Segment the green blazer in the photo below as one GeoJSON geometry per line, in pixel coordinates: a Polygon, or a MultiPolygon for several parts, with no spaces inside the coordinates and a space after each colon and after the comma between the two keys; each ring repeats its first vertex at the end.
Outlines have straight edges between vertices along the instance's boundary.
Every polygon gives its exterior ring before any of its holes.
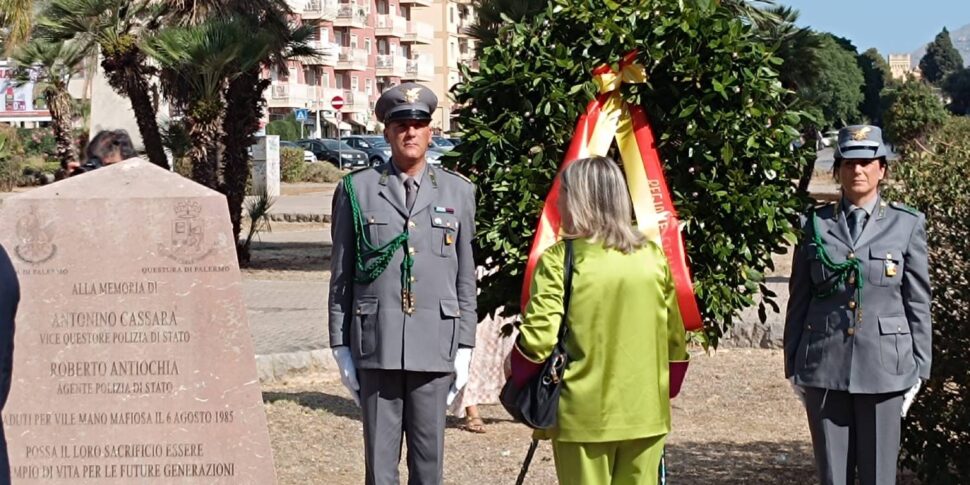
{"type": "MultiPolygon", "coordinates": [[[[566,370],[558,411],[558,424],[549,437],[567,442],[602,442],[637,439],[669,433],[671,424],[670,410],[668,360],[686,358],[685,333],[676,298],[672,276],[661,248],[652,242],[629,255],[586,240],[575,240],[574,245],[574,269],[568,322],[569,330],[566,346],[570,361],[566,370]]],[[[563,311],[564,242],[559,242],[545,251],[538,261],[531,288],[531,296],[520,328],[519,349],[525,357],[539,362],[548,358],[556,342],[563,311]]]]}

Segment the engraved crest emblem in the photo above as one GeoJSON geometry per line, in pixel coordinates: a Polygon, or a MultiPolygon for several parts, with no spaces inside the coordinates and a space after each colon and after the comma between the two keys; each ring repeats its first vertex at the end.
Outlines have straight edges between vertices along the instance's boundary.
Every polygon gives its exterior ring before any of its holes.
{"type": "Polygon", "coordinates": [[[14,251],[17,258],[27,263],[34,264],[40,264],[49,260],[56,254],[57,248],[53,241],[50,229],[50,223],[43,224],[33,211],[17,220],[16,232],[20,243],[15,246],[14,251]]]}
{"type": "Polygon", "coordinates": [[[405,101],[408,103],[415,103],[419,98],[420,92],[420,88],[412,88],[406,90],[404,94],[405,101]]]}
{"type": "Polygon", "coordinates": [[[172,223],[171,232],[170,247],[160,247],[161,252],[169,258],[184,264],[191,264],[205,257],[212,251],[212,247],[207,247],[206,242],[205,220],[200,216],[202,208],[199,203],[192,201],[183,201],[175,204],[174,208],[175,218],[172,223]]]}

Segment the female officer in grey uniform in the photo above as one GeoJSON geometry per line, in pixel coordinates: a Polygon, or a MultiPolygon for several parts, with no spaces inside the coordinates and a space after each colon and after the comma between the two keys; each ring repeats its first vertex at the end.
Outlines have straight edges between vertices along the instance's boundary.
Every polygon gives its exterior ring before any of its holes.
{"type": "Polygon", "coordinates": [[[840,201],[808,212],[801,220],[803,238],[795,251],[784,335],[785,374],[804,403],[807,413],[819,479],[822,484],[853,484],[857,474],[862,485],[895,484],[901,420],[923,381],[930,377],[931,353],[930,289],[924,215],[904,205],[881,199],[878,187],[886,174],[886,150],[879,127],[852,126],[840,129],[833,173],[843,189],[840,201]]]}

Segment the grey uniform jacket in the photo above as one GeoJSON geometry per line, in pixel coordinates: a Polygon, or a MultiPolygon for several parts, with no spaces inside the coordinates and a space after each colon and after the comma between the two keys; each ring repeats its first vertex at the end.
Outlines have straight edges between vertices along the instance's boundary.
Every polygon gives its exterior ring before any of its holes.
{"type": "Polygon", "coordinates": [[[342,181],[334,194],[331,229],[333,242],[329,299],[329,326],[331,346],[350,345],[357,368],[441,372],[452,372],[457,346],[474,347],[477,321],[475,264],[472,251],[472,242],[475,230],[475,189],[472,183],[459,175],[428,165],[421,180],[412,211],[406,210],[404,185],[388,163],[353,173],[353,181],[365,229],[373,245],[382,246],[404,231],[408,226],[410,234],[405,248],[413,251],[412,287],[415,309],[411,316],[403,312],[401,269],[403,249],[396,251],[386,269],[376,280],[367,284],[354,284],[356,250],[352,209],[342,181]]]}
{"type": "Polygon", "coordinates": [[[823,298],[813,297],[813,287],[822,292],[832,288],[834,275],[820,260],[813,237],[812,213],[802,217],[803,239],[796,249],[790,282],[790,297],[786,314],[784,337],[785,373],[798,385],[859,393],[885,393],[904,390],[930,377],[932,336],[930,310],[931,295],[929,277],[924,215],[909,207],[880,200],[856,242],[852,243],[844,216],[837,203],[816,209],[819,235],[833,263],[841,263],[850,258],[858,258],[862,263],[861,300],[856,292],[858,283],[851,279],[838,287],[833,295],[823,298]]]}

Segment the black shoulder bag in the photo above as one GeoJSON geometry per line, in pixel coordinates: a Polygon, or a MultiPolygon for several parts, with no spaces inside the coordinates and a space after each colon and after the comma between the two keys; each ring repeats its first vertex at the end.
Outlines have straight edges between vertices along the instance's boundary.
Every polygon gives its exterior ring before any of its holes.
{"type": "MultiPolygon", "coordinates": [[[[565,370],[568,363],[568,356],[565,349],[565,343],[568,332],[567,324],[573,269],[573,240],[565,239],[563,312],[557,342],[550,356],[544,363],[540,372],[521,388],[516,388],[511,379],[504,385],[500,395],[500,400],[504,408],[515,420],[535,429],[547,429],[556,425],[559,398],[565,370]]],[[[516,483],[520,485],[523,481],[539,441],[533,439],[516,483]]]]}

